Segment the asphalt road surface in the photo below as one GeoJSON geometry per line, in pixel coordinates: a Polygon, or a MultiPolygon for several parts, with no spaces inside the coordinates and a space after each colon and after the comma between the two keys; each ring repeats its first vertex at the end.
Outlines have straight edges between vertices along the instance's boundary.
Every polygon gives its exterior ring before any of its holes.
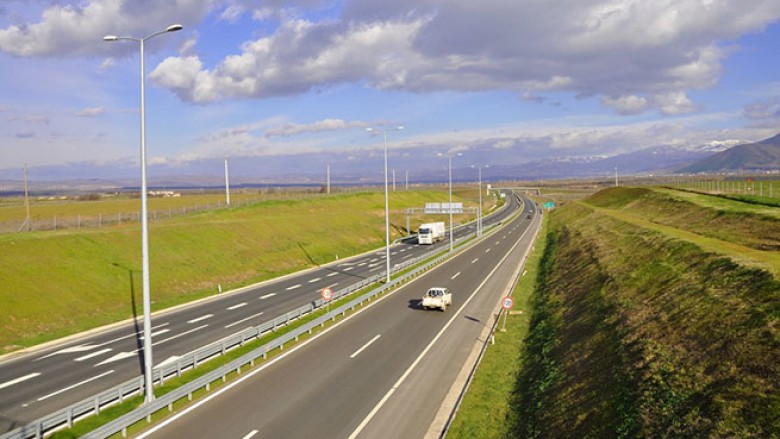
{"type": "Polygon", "coordinates": [[[167,438],[197,437],[204,438],[418,438],[426,436],[455,379],[484,330],[492,324],[497,306],[515,278],[541,220],[534,207],[529,207],[534,217],[530,220],[525,212],[474,246],[433,270],[301,345],[286,351],[283,356],[253,371],[150,430],[140,437],[167,438]],[[453,293],[453,306],[444,311],[422,309],[419,304],[423,292],[433,286],[448,287],[453,293]]]}
{"type": "MultiPolygon", "coordinates": [[[[76,337],[22,354],[7,356],[0,361],[0,433],[9,431],[143,374],[142,317],[139,296],[136,319],[76,337]]],[[[221,295],[173,310],[155,313],[152,318],[152,346],[156,366],[252,326],[257,325],[318,299],[320,290],[327,287],[337,290],[385,270],[385,252],[383,248],[356,257],[221,295]]],[[[436,248],[446,248],[448,240],[432,246],[420,246],[413,242],[394,245],[391,249],[391,263],[395,265],[436,248]]],[[[503,221],[519,207],[513,197],[508,197],[507,207],[484,219],[485,226],[503,221]]],[[[474,233],[474,226],[470,225],[456,230],[455,239],[474,233]]]]}

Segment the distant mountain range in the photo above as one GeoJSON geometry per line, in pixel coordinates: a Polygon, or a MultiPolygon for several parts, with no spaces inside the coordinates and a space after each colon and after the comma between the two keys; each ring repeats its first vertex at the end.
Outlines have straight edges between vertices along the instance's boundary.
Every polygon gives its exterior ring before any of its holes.
{"type": "Polygon", "coordinates": [[[679,169],[679,173],[727,172],[742,171],[753,172],[780,171],[780,134],[773,137],[754,143],[738,145],[724,151],[715,154],[689,165],[679,169]]]}
{"type": "MultiPolygon", "coordinates": [[[[453,161],[453,181],[477,181],[477,170],[469,164],[483,162],[487,157],[493,162],[483,173],[483,181],[549,179],[612,176],[616,170],[620,175],[646,175],[735,172],[741,170],[749,172],[780,171],[780,134],[768,139],[753,143],[735,141],[715,142],[692,147],[663,145],[612,156],[558,157],[531,160],[521,163],[512,163],[526,152],[523,145],[501,150],[474,148],[464,152],[462,157],[453,161]]],[[[373,185],[382,183],[383,177],[376,154],[364,153],[343,155],[319,153],[305,156],[249,157],[236,157],[230,160],[231,188],[304,185],[313,186],[325,184],[325,163],[331,164],[334,185],[373,185]]],[[[136,190],[139,186],[138,169],[130,163],[106,165],[84,164],[36,167],[30,173],[30,190],[36,192],[44,192],[136,190]]],[[[185,167],[154,165],[149,168],[149,188],[204,188],[224,186],[223,164],[221,160],[203,160],[190,163],[185,167]]],[[[434,155],[428,146],[400,151],[392,158],[397,184],[403,185],[408,174],[409,182],[431,183],[447,181],[448,177],[446,162],[434,155]]],[[[23,189],[20,169],[2,169],[0,173],[0,193],[17,193],[23,189]]]]}

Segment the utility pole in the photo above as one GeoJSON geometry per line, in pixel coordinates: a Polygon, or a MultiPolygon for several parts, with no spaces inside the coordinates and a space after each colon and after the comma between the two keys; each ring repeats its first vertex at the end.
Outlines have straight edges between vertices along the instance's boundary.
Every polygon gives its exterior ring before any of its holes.
{"type": "Polygon", "coordinates": [[[226,159],[224,160],[225,172],[225,180],[226,202],[226,207],[230,209],[230,192],[229,179],[228,164],[228,160],[226,159]]]}
{"type": "Polygon", "coordinates": [[[331,193],[330,182],[330,164],[327,164],[326,167],[326,193],[329,194],[331,193]]]}
{"type": "Polygon", "coordinates": [[[25,163],[23,170],[24,180],[25,202],[26,214],[26,218],[23,226],[26,226],[28,233],[31,229],[31,225],[30,210],[28,190],[27,169],[27,164],[25,163]]]}

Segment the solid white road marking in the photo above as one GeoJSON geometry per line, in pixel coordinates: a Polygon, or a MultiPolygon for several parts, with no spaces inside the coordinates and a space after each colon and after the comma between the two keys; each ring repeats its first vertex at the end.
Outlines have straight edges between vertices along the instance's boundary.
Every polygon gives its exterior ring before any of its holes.
{"type": "Polygon", "coordinates": [[[39,359],[43,359],[51,357],[55,355],[73,353],[77,353],[87,351],[93,349],[97,347],[96,345],[79,345],[60,350],[39,358],[39,359]]]}
{"type": "Polygon", "coordinates": [[[321,280],[321,278],[317,277],[319,278],[315,278],[308,281],[308,283],[313,283],[321,280]]]}
{"type": "Polygon", "coordinates": [[[106,348],[101,350],[100,350],[86,355],[75,359],[74,361],[80,362],[94,357],[113,350],[110,348],[106,348]]]}
{"type": "Polygon", "coordinates": [[[353,359],[372,344],[378,339],[381,337],[381,334],[378,334],[364,345],[352,354],[349,358],[353,359]]]}
{"type": "Polygon", "coordinates": [[[276,295],[276,293],[271,293],[260,297],[261,301],[262,300],[272,297],[276,295]]]}
{"type": "Polygon", "coordinates": [[[37,399],[39,402],[70,390],[79,386],[101,378],[110,374],[114,372],[114,370],[110,370],[94,377],[88,379],[72,385],[63,389],[59,390],[55,392],[37,399]]]}
{"type": "Polygon", "coordinates": [[[296,289],[302,286],[301,284],[297,284],[286,288],[287,291],[294,290],[292,289],[296,289]]]}
{"type": "MultiPolygon", "coordinates": [[[[125,336],[119,337],[97,345],[94,347],[100,347],[117,342],[118,341],[133,337],[137,334],[133,333],[135,334],[130,334],[125,336]]],[[[162,328],[169,325],[170,323],[171,322],[168,322],[158,325],[152,327],[152,331],[162,328]]],[[[138,336],[139,340],[143,336],[138,336]]],[[[151,334],[154,335],[154,332],[151,334]]],[[[143,331],[140,332],[143,333],[143,331]]]]}
{"type": "Polygon", "coordinates": [[[193,332],[197,331],[206,327],[208,327],[208,325],[207,324],[192,329],[168,338],[163,340],[161,340],[152,344],[153,347],[166,342],[176,339],[189,334],[193,332]]]}
{"type": "Polygon", "coordinates": [[[137,349],[136,351],[130,352],[122,352],[118,353],[111,357],[95,365],[96,366],[98,366],[125,359],[126,358],[137,356],[137,349]]]}
{"type": "Polygon", "coordinates": [[[157,369],[163,367],[176,361],[180,358],[182,358],[179,356],[172,356],[158,364],[154,365],[154,369],[157,369]]]}
{"type": "MultiPolygon", "coordinates": [[[[151,335],[151,337],[153,337],[170,332],[170,329],[166,328],[156,332],[152,332],[151,335]]],[[[136,337],[140,340],[143,339],[143,335],[138,335],[138,337],[136,337]]]]}
{"type": "Polygon", "coordinates": [[[451,280],[453,280],[458,277],[461,273],[462,272],[457,272],[456,274],[451,277],[451,280]]]}
{"type": "Polygon", "coordinates": [[[355,439],[395,392],[403,383],[436,343],[441,336],[446,332],[449,327],[459,316],[465,308],[485,284],[492,276],[520,243],[524,235],[530,228],[523,234],[491,271],[460,307],[452,316],[421,353],[403,374],[388,391],[385,395],[353,432],[348,439],[355,439]]]}
{"type": "Polygon", "coordinates": [[[245,306],[249,304],[245,302],[243,302],[227,308],[229,310],[234,310],[245,306]]]}
{"type": "Polygon", "coordinates": [[[243,319],[230,324],[225,326],[225,328],[229,328],[237,325],[246,321],[254,318],[259,316],[263,314],[263,312],[260,312],[258,313],[243,319]]]}
{"type": "Polygon", "coordinates": [[[246,435],[241,439],[250,439],[255,436],[258,432],[258,430],[252,430],[246,435]]]}
{"type": "Polygon", "coordinates": [[[210,318],[214,316],[213,314],[207,314],[188,321],[186,322],[189,324],[191,324],[199,322],[210,318]]]}
{"type": "Polygon", "coordinates": [[[2,389],[10,386],[33,378],[41,375],[41,373],[32,373],[13,380],[0,384],[0,389],[2,389]]]}

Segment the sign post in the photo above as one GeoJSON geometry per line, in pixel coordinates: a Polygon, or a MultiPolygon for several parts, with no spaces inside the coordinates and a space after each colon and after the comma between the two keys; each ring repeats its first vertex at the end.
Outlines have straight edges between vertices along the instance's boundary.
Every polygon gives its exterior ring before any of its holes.
{"type": "Polygon", "coordinates": [[[333,296],[332,290],[329,288],[325,288],[321,290],[321,296],[324,301],[326,305],[326,313],[329,312],[329,304],[333,296]]]}
{"type": "Polygon", "coordinates": [[[501,332],[505,332],[507,330],[505,329],[507,317],[509,311],[513,306],[513,300],[511,296],[505,296],[502,300],[502,307],[505,311],[505,316],[501,331],[501,332]]]}

